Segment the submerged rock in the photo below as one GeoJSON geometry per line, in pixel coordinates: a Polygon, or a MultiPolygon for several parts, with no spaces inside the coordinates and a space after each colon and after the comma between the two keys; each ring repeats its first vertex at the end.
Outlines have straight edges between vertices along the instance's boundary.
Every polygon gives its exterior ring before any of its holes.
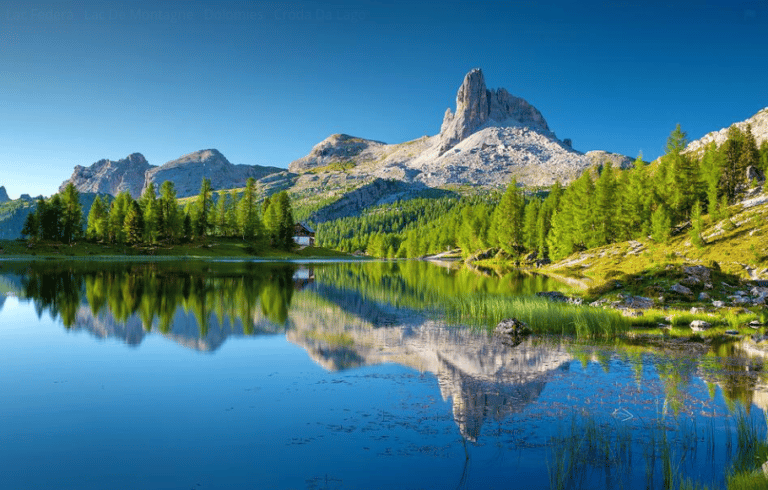
{"type": "Polygon", "coordinates": [[[515,318],[510,319],[505,319],[498,323],[494,331],[494,335],[501,337],[503,343],[513,346],[517,346],[522,342],[524,338],[533,332],[527,324],[515,318]]]}
{"type": "Polygon", "coordinates": [[[702,332],[711,328],[712,325],[708,322],[701,320],[695,320],[690,323],[690,327],[693,332],[702,332]]]}

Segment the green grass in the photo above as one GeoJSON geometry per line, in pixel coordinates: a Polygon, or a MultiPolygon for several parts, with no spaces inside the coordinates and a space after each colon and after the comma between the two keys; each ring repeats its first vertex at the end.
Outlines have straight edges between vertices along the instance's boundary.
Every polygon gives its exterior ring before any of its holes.
{"type": "MultiPolygon", "coordinates": [[[[646,488],[660,488],[670,490],[702,490],[714,488],[697,481],[694,476],[683,475],[684,463],[689,455],[695,455],[699,444],[706,446],[707,458],[714,458],[715,442],[714,421],[702,432],[693,424],[678,421],[673,430],[663,418],[642,423],[642,427],[632,428],[612,419],[600,421],[590,414],[574,414],[567,426],[560,428],[560,432],[549,440],[547,444],[550,488],[559,490],[581,488],[594,488],[594,481],[600,481],[611,488],[631,488],[632,472],[645,465],[646,488]],[[642,461],[638,461],[633,451],[642,446],[642,461]]],[[[736,429],[736,450],[724,471],[727,490],[749,490],[768,489],[768,480],[761,470],[761,465],[768,456],[768,446],[763,430],[740,408],[727,422],[734,422],[736,429]]],[[[732,447],[732,432],[726,430],[727,446],[732,447]]]]}
{"type": "Polygon", "coordinates": [[[614,337],[627,331],[630,324],[627,318],[612,310],[555,302],[533,296],[515,296],[511,297],[479,295],[459,297],[448,308],[448,318],[459,323],[479,326],[494,327],[501,319],[516,318],[528,324],[535,334],[557,334],[574,335],[579,338],[614,337]]]}

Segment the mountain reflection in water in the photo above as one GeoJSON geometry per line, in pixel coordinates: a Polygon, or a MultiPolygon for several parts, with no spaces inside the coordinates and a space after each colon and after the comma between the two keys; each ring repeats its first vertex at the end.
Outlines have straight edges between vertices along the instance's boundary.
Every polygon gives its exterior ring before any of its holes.
{"type": "Polygon", "coordinates": [[[315,362],[331,371],[391,362],[436,375],[444,401],[452,399],[454,418],[465,438],[476,441],[485,418],[502,419],[509,414],[519,412],[542,393],[551,372],[566,369],[571,357],[561,346],[527,343],[512,348],[482,329],[456,328],[448,325],[434,314],[442,298],[470,292],[496,290],[532,293],[545,287],[546,279],[512,275],[505,282],[464,271],[453,271],[416,263],[406,267],[382,263],[300,266],[293,264],[148,264],[52,265],[47,263],[4,269],[6,282],[17,285],[18,295],[33,301],[39,317],[45,312],[60,319],[68,330],[84,330],[99,338],[118,338],[130,345],[138,345],[154,331],[187,348],[208,352],[216,351],[229,337],[285,333],[289,341],[304,348],[315,362]],[[434,286],[425,290],[424,281],[434,286]]]}

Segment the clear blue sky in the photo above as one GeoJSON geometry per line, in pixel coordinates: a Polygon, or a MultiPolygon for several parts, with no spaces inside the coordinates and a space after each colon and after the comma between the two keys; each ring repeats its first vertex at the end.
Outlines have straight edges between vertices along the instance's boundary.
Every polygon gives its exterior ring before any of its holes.
{"type": "Polygon", "coordinates": [[[679,122],[692,139],[748,117],[768,105],[768,37],[768,1],[670,2],[635,5],[623,2],[469,2],[412,5],[406,2],[122,3],[5,3],[0,9],[0,180],[13,198],[22,193],[51,195],[77,164],[86,166],[102,158],[118,159],[139,151],[155,166],[202,148],[217,148],[233,163],[286,166],[328,135],[339,132],[395,143],[438,133],[445,108],[454,106],[456,91],[467,71],[480,66],[490,87],[502,87],[536,105],[560,138],[572,138],[578,151],[602,149],[634,156],[641,150],[648,160],[660,155],[670,130],[679,122]]]}

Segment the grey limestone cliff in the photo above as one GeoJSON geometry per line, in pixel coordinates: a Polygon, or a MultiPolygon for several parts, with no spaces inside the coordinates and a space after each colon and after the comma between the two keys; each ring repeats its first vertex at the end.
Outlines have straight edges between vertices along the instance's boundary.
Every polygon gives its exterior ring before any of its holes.
{"type": "Polygon", "coordinates": [[[244,187],[249,176],[258,179],[283,170],[279,168],[231,164],[217,149],[207,149],[194,152],[167,163],[159,167],[154,167],[146,172],[144,188],[153,182],[158,190],[164,181],[173,181],[178,197],[185,197],[197,195],[200,190],[202,179],[207,178],[211,180],[212,189],[227,189],[244,187]]]}
{"type": "Polygon", "coordinates": [[[71,182],[80,192],[101,193],[116,195],[123,191],[127,191],[135,198],[139,196],[144,185],[144,173],[152,167],[141,153],[133,153],[125,158],[115,161],[107,159],[102,159],[87,167],[76,166],[71,177],[62,183],[59,190],[63,190],[71,182]]]}
{"type": "Polygon", "coordinates": [[[244,187],[248,178],[253,177],[257,180],[285,170],[274,167],[269,167],[231,164],[217,149],[207,149],[191,153],[158,167],[149,164],[142,154],[135,153],[116,161],[103,159],[87,167],[76,166],[71,178],[61,184],[60,191],[70,182],[82,193],[99,193],[115,195],[123,191],[128,191],[133,198],[138,198],[151,182],[155,184],[156,190],[167,180],[174,183],[179,198],[196,195],[199,191],[203,177],[210,179],[214,190],[244,187]]]}
{"type": "Polygon", "coordinates": [[[11,200],[8,195],[4,186],[0,186],[0,203],[4,203],[9,201],[11,200]]]}
{"type": "Polygon", "coordinates": [[[457,93],[455,115],[449,108],[445,114],[440,133],[439,154],[443,153],[485,125],[519,125],[542,131],[548,132],[549,128],[545,120],[539,111],[525,100],[511,95],[503,88],[496,90],[488,90],[485,84],[484,75],[480,69],[474,69],[465,76],[464,80],[457,93]]]}

